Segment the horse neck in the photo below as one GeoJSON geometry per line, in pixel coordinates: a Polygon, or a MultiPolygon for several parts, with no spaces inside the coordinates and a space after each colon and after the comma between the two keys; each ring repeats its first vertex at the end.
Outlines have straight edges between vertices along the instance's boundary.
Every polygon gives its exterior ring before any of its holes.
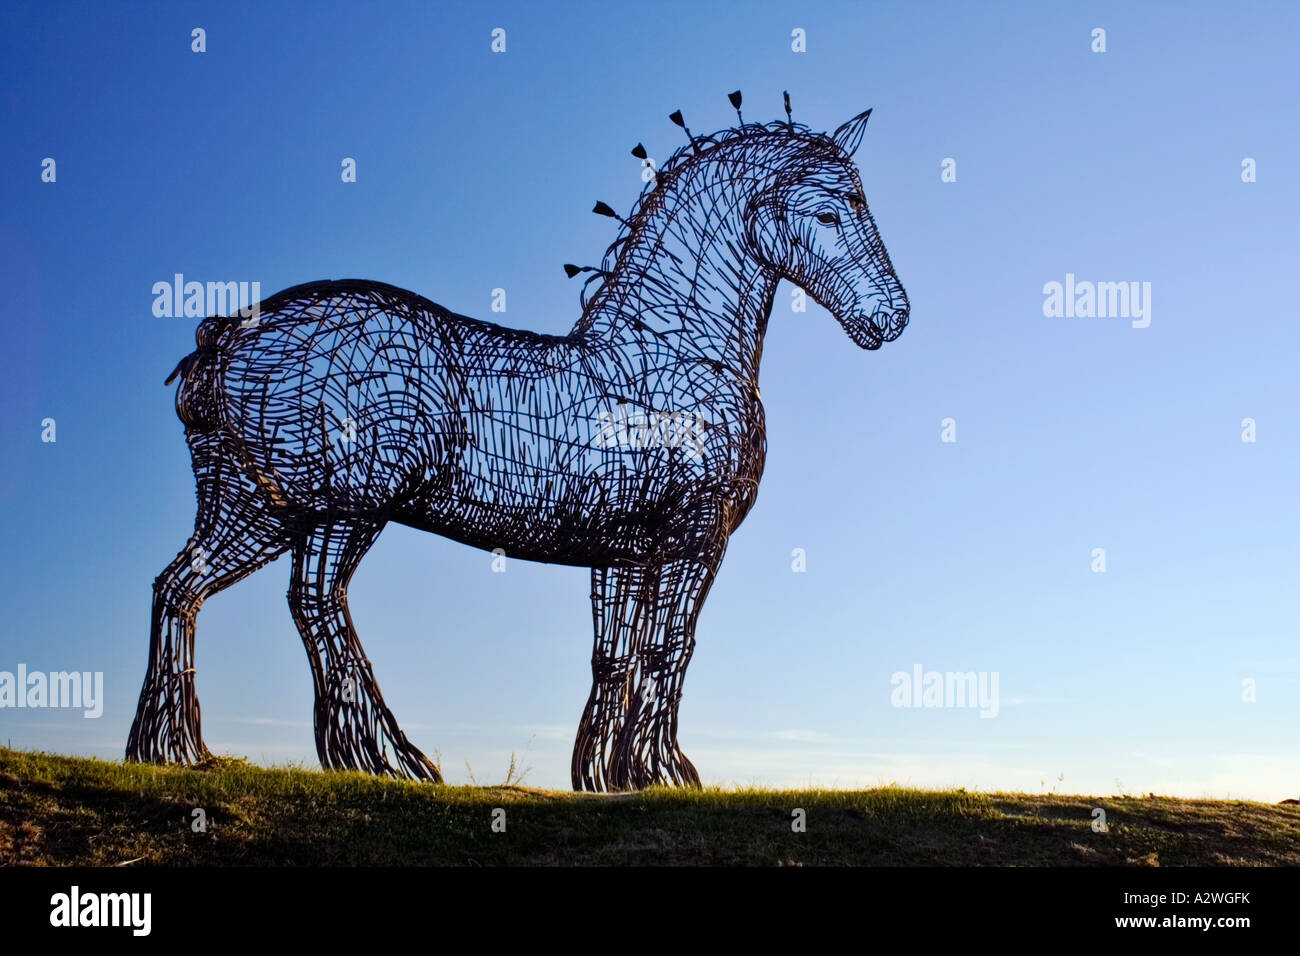
{"type": "Polygon", "coordinates": [[[717,166],[681,178],[646,194],[628,236],[602,288],[595,294],[573,332],[595,348],[607,347],[630,357],[651,355],[657,369],[666,361],[728,369],[756,385],[763,337],[778,279],[745,253],[743,213],[753,182],[717,166]]]}

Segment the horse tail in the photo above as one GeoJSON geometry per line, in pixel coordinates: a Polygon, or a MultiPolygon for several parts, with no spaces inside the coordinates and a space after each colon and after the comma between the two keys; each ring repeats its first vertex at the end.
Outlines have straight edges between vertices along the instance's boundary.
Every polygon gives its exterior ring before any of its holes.
{"type": "Polygon", "coordinates": [[[164,386],[170,386],[179,376],[183,378],[189,371],[199,356],[199,351],[197,350],[183,357],[177,365],[164,381],[164,386]]]}
{"type": "Polygon", "coordinates": [[[228,319],[221,317],[209,317],[201,323],[196,333],[197,348],[182,358],[164,382],[167,386],[179,378],[180,384],[176,396],[177,415],[189,432],[210,433],[217,430],[224,422],[223,412],[225,405],[221,389],[222,371],[225,365],[225,352],[222,333],[230,323],[228,319]]]}

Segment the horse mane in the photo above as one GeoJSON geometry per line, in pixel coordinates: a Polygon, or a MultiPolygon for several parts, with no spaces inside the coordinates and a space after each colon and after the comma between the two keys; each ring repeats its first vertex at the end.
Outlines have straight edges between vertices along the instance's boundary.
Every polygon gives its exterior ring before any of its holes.
{"type": "Polygon", "coordinates": [[[580,294],[580,306],[585,317],[589,305],[588,286],[593,282],[599,282],[591,297],[596,299],[606,286],[611,273],[605,267],[616,260],[620,249],[644,225],[647,202],[659,194],[661,185],[669,183],[719,148],[738,141],[771,133],[786,133],[789,141],[801,140],[810,144],[822,141],[829,146],[833,142],[828,134],[814,132],[806,125],[789,121],[776,120],[766,123],[747,123],[722,129],[706,135],[690,134],[690,142],[674,151],[660,167],[638,196],[630,214],[622,222],[615,238],[601,256],[601,268],[593,270],[594,274],[584,284],[580,294]]]}

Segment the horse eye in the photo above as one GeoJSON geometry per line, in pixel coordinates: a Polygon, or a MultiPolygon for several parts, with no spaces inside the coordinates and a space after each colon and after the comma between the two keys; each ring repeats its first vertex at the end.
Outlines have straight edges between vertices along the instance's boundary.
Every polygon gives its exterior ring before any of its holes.
{"type": "Polygon", "coordinates": [[[839,225],[840,222],[839,217],[832,213],[827,212],[816,215],[817,221],[824,225],[839,225]]]}

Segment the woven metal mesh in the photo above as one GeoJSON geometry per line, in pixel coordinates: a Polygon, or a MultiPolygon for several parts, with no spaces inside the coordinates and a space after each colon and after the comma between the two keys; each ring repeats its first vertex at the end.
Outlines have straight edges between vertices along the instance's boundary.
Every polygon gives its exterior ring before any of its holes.
{"type": "Polygon", "coordinates": [[[765,456],[764,417],[757,385],[762,340],[779,280],[791,280],[833,313],[856,343],[872,349],[902,333],[909,307],[871,218],[851,156],[866,124],[866,113],[827,136],[793,123],[749,124],[692,139],[656,172],[603,259],[584,285],[581,317],[569,335],[555,336],[511,329],[455,314],[411,292],[369,280],[324,281],[288,289],[261,303],[256,317],[209,317],[197,329],[197,349],[178,365],[177,407],[192,455],[199,503],[193,538],[155,581],[149,666],[126,754],[137,760],[195,762],[210,756],[202,740],[194,667],[195,618],[203,601],[285,552],[292,552],[291,611],[306,647],[315,683],[315,736],[322,765],[438,781],[439,769],[407,740],[384,701],[348,612],[348,580],[387,522],[394,521],[517,558],[592,568],[593,686],[575,740],[571,775],[576,790],[629,789],[657,782],[698,786],[698,773],[677,745],[677,714],[697,619],[728,541],[755,501],[765,456]]]}

